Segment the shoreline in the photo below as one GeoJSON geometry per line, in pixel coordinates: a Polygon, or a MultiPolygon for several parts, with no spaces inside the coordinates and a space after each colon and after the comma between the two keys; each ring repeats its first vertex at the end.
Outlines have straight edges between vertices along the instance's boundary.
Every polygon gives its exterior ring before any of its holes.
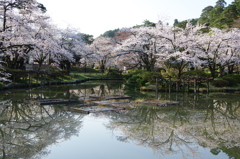
{"type": "Polygon", "coordinates": [[[51,82],[37,83],[25,84],[21,83],[17,84],[11,83],[7,85],[2,87],[1,89],[0,87],[0,91],[2,91],[12,89],[27,88],[40,87],[44,86],[59,85],[72,84],[83,83],[89,81],[100,80],[98,81],[103,80],[122,80],[124,79],[119,79],[105,78],[101,78],[97,79],[85,78],[87,79],[82,79],[71,81],[63,81],[51,82]]]}
{"type": "MultiPolygon", "coordinates": [[[[91,78],[85,78],[87,79],[82,79],[70,81],[59,81],[53,82],[35,83],[28,84],[14,83],[8,83],[10,84],[3,86],[4,87],[0,88],[0,91],[3,91],[11,89],[16,89],[31,88],[42,87],[44,86],[59,85],[76,84],[80,83],[84,83],[88,81],[101,81],[106,80],[104,81],[111,80],[125,80],[120,78],[119,79],[113,78],[95,78],[97,79],[91,78]]],[[[214,89],[210,89],[209,92],[205,89],[201,89],[196,92],[197,93],[205,93],[218,92],[233,93],[240,92],[240,88],[212,88],[214,89]]],[[[152,89],[148,89],[144,88],[146,89],[140,89],[140,91],[149,92],[156,91],[155,89],[151,88],[152,89]]],[[[188,91],[183,91],[185,92],[190,93],[194,93],[193,89],[188,91]]],[[[165,90],[158,90],[160,94],[160,92],[168,92],[165,90]]],[[[176,94],[176,91],[172,90],[171,92],[175,92],[176,94]]],[[[177,92],[180,93],[183,92],[181,91],[177,92]]]]}

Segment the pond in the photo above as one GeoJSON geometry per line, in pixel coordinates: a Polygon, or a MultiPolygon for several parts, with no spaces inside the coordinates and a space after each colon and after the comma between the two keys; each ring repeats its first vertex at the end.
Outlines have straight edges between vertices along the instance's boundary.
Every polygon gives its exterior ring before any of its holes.
{"type": "Polygon", "coordinates": [[[37,158],[44,159],[80,159],[78,158],[91,159],[101,158],[108,159],[130,159],[134,158],[141,159],[151,158],[152,159],[185,158],[192,159],[209,158],[213,159],[240,158],[240,112],[239,93],[218,93],[202,94],[180,93],[168,93],[164,92],[156,94],[152,92],[125,91],[121,82],[109,81],[105,83],[95,83],[89,82],[76,85],[68,85],[52,86],[41,88],[36,88],[21,90],[9,90],[0,92],[0,159],[33,159],[37,158]],[[126,110],[107,111],[87,114],[77,112],[69,111],[69,104],[53,105],[41,105],[29,102],[30,99],[68,99],[80,101],[85,101],[90,96],[101,96],[122,95],[133,97],[126,102],[120,105],[126,110]],[[140,101],[146,101],[157,100],[165,100],[178,101],[178,104],[163,106],[159,106],[142,102],[140,101]]]}

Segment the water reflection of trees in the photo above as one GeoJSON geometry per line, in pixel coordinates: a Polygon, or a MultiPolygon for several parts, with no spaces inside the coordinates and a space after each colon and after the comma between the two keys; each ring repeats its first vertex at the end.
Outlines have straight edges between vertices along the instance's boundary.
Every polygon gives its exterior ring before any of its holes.
{"type": "MultiPolygon", "coordinates": [[[[212,154],[217,154],[222,151],[233,157],[237,157],[236,150],[239,150],[240,144],[240,136],[239,134],[240,124],[239,120],[240,116],[240,106],[238,101],[231,96],[224,95],[222,96],[211,94],[173,94],[163,93],[158,95],[159,99],[179,101],[181,105],[166,107],[158,107],[145,105],[141,106],[135,106],[132,110],[109,113],[102,113],[112,119],[108,127],[111,129],[119,129],[124,132],[124,136],[116,136],[119,141],[126,142],[133,141],[140,145],[152,148],[157,153],[164,155],[182,153],[183,157],[200,155],[198,150],[199,146],[211,149],[212,154]]],[[[112,84],[106,85],[87,85],[51,87],[40,91],[36,89],[29,90],[26,94],[14,93],[14,100],[5,100],[8,96],[4,98],[5,102],[0,103],[0,154],[1,158],[37,158],[48,154],[46,147],[54,143],[60,139],[64,140],[77,133],[81,127],[81,117],[76,119],[73,114],[60,110],[56,107],[40,107],[35,105],[23,104],[23,100],[16,100],[16,99],[39,98],[62,98],[77,99],[91,95],[95,95],[100,96],[127,93],[122,90],[121,85],[112,84]]],[[[154,92],[145,94],[135,92],[126,94],[132,96],[136,99],[139,97],[148,99],[155,96],[154,92]]]]}
{"type": "Polygon", "coordinates": [[[73,135],[78,134],[81,127],[81,120],[84,115],[79,115],[78,118],[70,112],[64,111],[56,107],[32,105],[24,102],[27,99],[61,98],[68,99],[77,99],[91,95],[96,95],[100,96],[116,94],[122,94],[121,84],[115,84],[110,82],[106,85],[99,85],[93,84],[73,86],[74,85],[55,86],[44,88],[40,88],[30,89],[26,91],[22,91],[12,90],[3,94],[1,97],[0,108],[0,158],[5,159],[26,158],[42,158],[42,156],[48,155],[47,146],[51,145],[57,142],[57,141],[69,139],[73,135]]]}
{"type": "Polygon", "coordinates": [[[0,107],[0,158],[5,159],[26,158],[41,158],[49,153],[46,148],[50,145],[55,143],[58,141],[69,139],[73,135],[77,135],[81,126],[81,120],[83,116],[78,116],[78,119],[71,113],[64,111],[57,109],[59,108],[48,106],[40,106],[7,100],[9,101],[4,106],[0,107]]]}
{"type": "Polygon", "coordinates": [[[79,98],[87,98],[87,97],[92,95],[97,96],[101,96],[116,95],[122,95],[124,94],[124,90],[122,88],[122,83],[114,83],[110,82],[106,84],[93,85],[95,86],[89,87],[89,85],[83,85],[80,87],[71,88],[70,90],[69,90],[71,94],[79,98]]]}
{"type": "MultiPolygon", "coordinates": [[[[117,140],[127,142],[132,141],[136,142],[136,144],[152,148],[157,153],[164,155],[179,153],[181,153],[183,157],[193,157],[197,155],[201,155],[198,150],[199,150],[200,146],[206,148],[210,149],[212,153],[221,151],[227,153],[232,149],[239,149],[240,145],[240,134],[239,136],[240,128],[240,106],[238,101],[227,101],[220,99],[213,98],[209,96],[205,97],[200,96],[193,98],[189,96],[188,98],[184,97],[179,97],[185,99],[185,104],[183,105],[166,107],[146,106],[137,106],[133,109],[129,110],[124,113],[112,113],[110,116],[112,119],[108,128],[115,129],[119,129],[124,132],[124,136],[118,136],[117,140]],[[189,97],[189,101],[187,101],[189,97]]],[[[230,156],[235,153],[227,154],[231,157],[236,157],[238,156],[230,156]]]]}

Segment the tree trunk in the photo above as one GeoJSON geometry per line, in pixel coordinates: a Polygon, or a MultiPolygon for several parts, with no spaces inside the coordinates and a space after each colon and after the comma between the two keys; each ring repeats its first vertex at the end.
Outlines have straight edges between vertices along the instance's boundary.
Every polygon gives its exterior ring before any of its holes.
{"type": "Polygon", "coordinates": [[[228,74],[233,74],[234,69],[234,65],[229,65],[228,68],[228,74]]]}
{"type": "Polygon", "coordinates": [[[226,67],[222,66],[219,66],[220,73],[220,77],[223,77],[224,73],[224,68],[226,67]]]}
{"type": "Polygon", "coordinates": [[[211,73],[211,77],[215,78],[216,72],[216,67],[214,63],[212,67],[210,63],[209,65],[209,69],[211,73]]]}

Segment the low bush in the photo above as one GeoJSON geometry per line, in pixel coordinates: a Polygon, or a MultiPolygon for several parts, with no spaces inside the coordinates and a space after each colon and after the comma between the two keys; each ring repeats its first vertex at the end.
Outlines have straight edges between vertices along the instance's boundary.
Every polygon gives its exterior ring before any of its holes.
{"type": "Polygon", "coordinates": [[[185,76],[192,76],[205,77],[210,77],[209,74],[206,73],[206,72],[199,70],[192,70],[187,72],[186,72],[182,75],[185,76]]]}
{"type": "Polygon", "coordinates": [[[217,80],[215,80],[211,82],[213,86],[218,87],[224,87],[229,86],[229,82],[225,80],[219,79],[217,80]]]}
{"type": "Polygon", "coordinates": [[[134,75],[138,75],[142,74],[143,71],[141,70],[130,70],[128,73],[123,76],[123,77],[126,81],[134,75]]]}
{"type": "Polygon", "coordinates": [[[139,70],[135,70],[125,75],[124,74],[124,78],[126,81],[125,86],[126,84],[127,88],[131,88],[140,89],[140,87],[145,86],[147,82],[148,83],[155,83],[156,79],[156,77],[161,77],[161,74],[159,73],[145,71],[139,70]]]}
{"type": "Polygon", "coordinates": [[[155,83],[157,77],[160,78],[158,77],[162,77],[160,73],[152,72],[145,72],[142,74],[142,78],[146,81],[150,83],[155,83]]]}
{"type": "Polygon", "coordinates": [[[229,85],[227,86],[235,86],[239,84],[240,82],[240,76],[238,75],[225,75],[222,79],[229,82],[229,85]]]}
{"type": "Polygon", "coordinates": [[[125,84],[126,87],[129,88],[140,89],[140,87],[144,85],[146,82],[147,81],[143,81],[145,80],[139,75],[134,75],[129,78],[128,79],[125,84]]]}
{"type": "Polygon", "coordinates": [[[109,76],[113,78],[122,78],[122,71],[115,69],[109,69],[107,75],[108,76],[109,76]]]}
{"type": "Polygon", "coordinates": [[[81,67],[71,67],[70,71],[76,73],[98,73],[101,71],[93,68],[85,67],[87,68],[83,67],[79,68],[81,67]]]}

